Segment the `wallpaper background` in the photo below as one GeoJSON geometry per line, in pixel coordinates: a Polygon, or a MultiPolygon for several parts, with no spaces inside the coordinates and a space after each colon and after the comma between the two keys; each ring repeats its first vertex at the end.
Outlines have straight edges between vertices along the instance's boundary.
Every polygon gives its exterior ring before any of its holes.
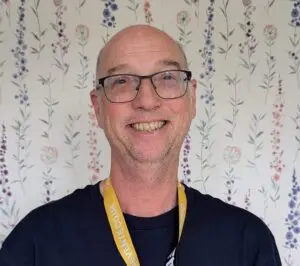
{"type": "Polygon", "coordinates": [[[0,243],[21,219],[33,208],[64,196],[75,189],[96,181],[107,176],[110,162],[110,150],[103,133],[97,128],[89,97],[93,84],[97,53],[106,41],[117,31],[131,24],[148,23],[163,29],[180,42],[186,52],[193,75],[198,81],[197,102],[198,112],[182,150],[179,174],[185,183],[199,190],[246,209],[261,217],[274,233],[284,265],[300,265],[300,53],[300,0],[155,0],[149,1],[117,0],[0,0],[0,243]]]}

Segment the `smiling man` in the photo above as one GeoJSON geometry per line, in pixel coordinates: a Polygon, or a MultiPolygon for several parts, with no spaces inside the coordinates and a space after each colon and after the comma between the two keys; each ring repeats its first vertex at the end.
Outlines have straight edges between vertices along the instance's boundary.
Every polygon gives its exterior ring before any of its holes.
{"type": "Polygon", "coordinates": [[[109,177],[95,185],[91,185],[79,190],[64,198],[41,207],[33,211],[20,222],[6,240],[0,253],[0,266],[59,266],[140,265],[144,266],[177,265],[188,266],[192,265],[211,266],[219,265],[238,266],[277,266],[281,264],[274,238],[267,226],[257,217],[248,212],[201,193],[178,182],[179,157],[181,146],[196,113],[195,93],[196,83],[187,67],[185,55],[179,45],[167,34],[155,28],[144,25],[136,25],[124,29],[115,35],[100,52],[97,62],[97,88],[90,92],[99,126],[103,129],[111,147],[111,165],[109,177]]]}

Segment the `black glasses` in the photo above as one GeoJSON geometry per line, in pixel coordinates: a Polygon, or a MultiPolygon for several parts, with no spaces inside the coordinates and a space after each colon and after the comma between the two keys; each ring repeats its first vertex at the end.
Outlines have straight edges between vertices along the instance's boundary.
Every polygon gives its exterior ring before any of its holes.
{"type": "Polygon", "coordinates": [[[99,86],[96,88],[100,90],[100,84],[104,91],[105,95],[108,100],[113,103],[122,103],[129,102],[134,100],[138,94],[142,79],[150,79],[153,87],[158,96],[164,99],[172,99],[179,98],[185,95],[188,85],[188,81],[191,81],[192,74],[190,71],[182,70],[165,70],[167,71],[162,71],[149,75],[139,76],[141,75],[125,74],[118,74],[104,77],[99,79],[98,82],[99,86]]]}

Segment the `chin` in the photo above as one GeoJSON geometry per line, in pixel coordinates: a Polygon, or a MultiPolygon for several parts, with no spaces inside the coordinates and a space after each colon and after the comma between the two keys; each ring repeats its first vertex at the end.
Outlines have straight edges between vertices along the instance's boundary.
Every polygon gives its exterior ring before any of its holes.
{"type": "Polygon", "coordinates": [[[158,153],[157,151],[149,152],[142,151],[140,152],[134,151],[136,152],[131,152],[131,157],[136,161],[140,163],[146,163],[144,164],[152,163],[150,164],[162,163],[163,160],[166,159],[168,152],[162,152],[158,153]]]}

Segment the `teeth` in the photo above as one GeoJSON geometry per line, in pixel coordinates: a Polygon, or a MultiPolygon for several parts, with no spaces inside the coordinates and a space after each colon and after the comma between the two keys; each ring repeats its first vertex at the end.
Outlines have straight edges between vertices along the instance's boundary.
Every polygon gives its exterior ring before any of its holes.
{"type": "Polygon", "coordinates": [[[144,123],[136,123],[132,124],[132,127],[137,130],[140,131],[144,131],[151,132],[161,128],[165,123],[165,121],[154,121],[156,122],[144,123]]]}

